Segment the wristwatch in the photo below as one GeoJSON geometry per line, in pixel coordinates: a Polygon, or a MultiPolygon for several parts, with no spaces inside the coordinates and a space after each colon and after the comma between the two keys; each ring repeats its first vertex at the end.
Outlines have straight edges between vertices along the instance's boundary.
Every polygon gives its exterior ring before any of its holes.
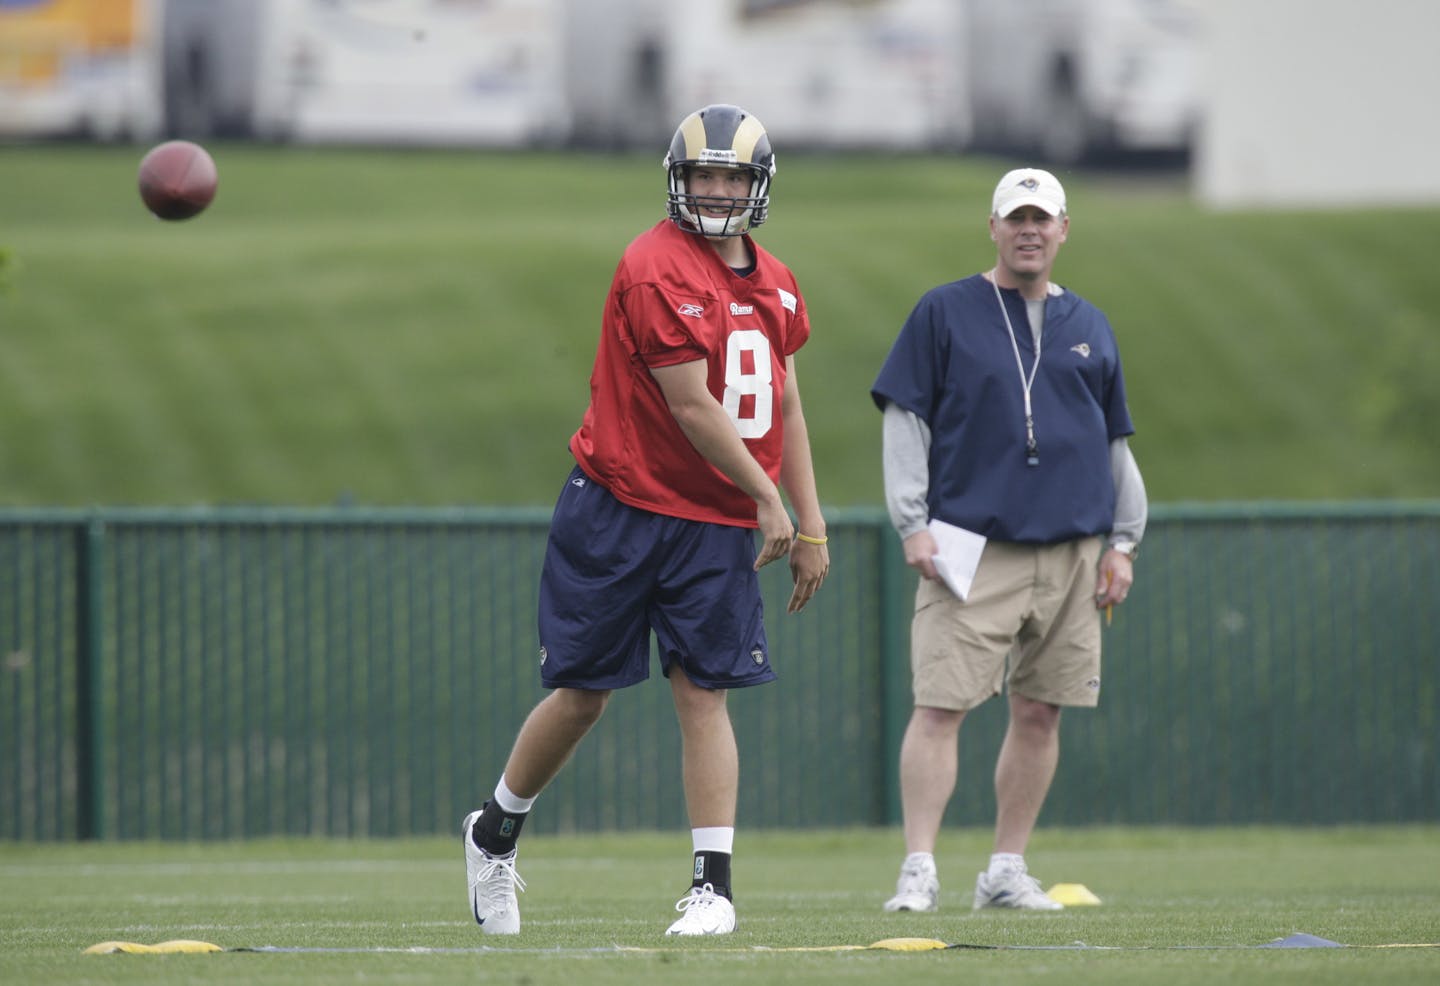
{"type": "Polygon", "coordinates": [[[1110,542],[1110,548],[1125,555],[1133,562],[1138,556],[1139,543],[1128,539],[1118,539],[1110,542]]]}

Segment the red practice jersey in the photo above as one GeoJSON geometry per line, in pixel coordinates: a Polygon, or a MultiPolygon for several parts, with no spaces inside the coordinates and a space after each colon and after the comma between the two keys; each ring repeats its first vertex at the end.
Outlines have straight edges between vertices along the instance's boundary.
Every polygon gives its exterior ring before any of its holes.
{"type": "Polygon", "coordinates": [[[702,237],[681,231],[668,218],[632,241],[620,261],[607,299],[591,382],[591,402],[569,446],[581,468],[623,502],[659,514],[735,526],[757,527],[755,501],[699,455],[677,423],[649,369],[706,359],[710,392],[724,406],[748,448],[773,481],[778,481],[783,449],[782,397],[786,378],[786,359],[807,341],[811,327],[794,278],[788,267],[746,237],[757,266],[747,278],[736,275],[702,237]]]}

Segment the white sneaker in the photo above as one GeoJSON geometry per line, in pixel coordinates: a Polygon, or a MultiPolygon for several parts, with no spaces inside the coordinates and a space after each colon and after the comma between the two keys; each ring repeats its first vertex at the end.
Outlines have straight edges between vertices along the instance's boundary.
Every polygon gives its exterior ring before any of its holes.
{"type": "Polygon", "coordinates": [[[694,936],[701,935],[729,934],[734,931],[736,924],[735,910],[731,901],[716,893],[711,885],[707,883],[703,887],[693,888],[675,904],[675,910],[682,912],[682,917],[676,920],[667,930],[666,935],[694,936]]]}
{"type": "Polygon", "coordinates": [[[1003,870],[999,874],[978,873],[973,906],[976,910],[988,907],[1051,911],[1062,910],[1064,905],[1043,893],[1037,880],[1028,874],[1024,866],[1003,870]]]}
{"type": "Polygon", "coordinates": [[[938,899],[939,885],[937,871],[933,857],[913,858],[908,856],[902,866],[896,887],[896,894],[883,905],[883,909],[888,912],[906,911],[929,912],[938,910],[938,899]]]}
{"type": "Polygon", "coordinates": [[[477,810],[466,817],[462,825],[462,832],[467,872],[468,896],[473,916],[486,934],[517,934],[521,928],[516,889],[523,891],[526,885],[515,869],[516,851],[503,856],[492,856],[475,845],[472,836],[472,828],[482,812],[477,810]]]}

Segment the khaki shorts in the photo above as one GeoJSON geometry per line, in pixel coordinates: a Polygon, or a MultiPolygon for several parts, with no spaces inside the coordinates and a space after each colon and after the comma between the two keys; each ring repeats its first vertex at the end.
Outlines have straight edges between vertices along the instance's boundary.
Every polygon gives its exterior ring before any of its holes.
{"type": "Polygon", "coordinates": [[[987,541],[967,600],[962,602],[939,581],[920,579],[912,625],[911,656],[915,705],[952,710],[970,710],[1001,691],[1009,661],[1008,686],[1014,694],[1060,706],[1095,707],[1100,693],[1101,617],[1094,600],[1102,538],[1086,538],[1050,546],[987,541]]]}

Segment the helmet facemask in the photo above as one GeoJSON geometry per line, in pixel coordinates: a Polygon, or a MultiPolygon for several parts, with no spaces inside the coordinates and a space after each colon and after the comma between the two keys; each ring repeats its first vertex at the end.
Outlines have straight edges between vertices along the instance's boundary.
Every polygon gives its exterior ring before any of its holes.
{"type": "Polygon", "coordinates": [[[697,162],[672,165],[669,170],[669,215],[686,230],[710,237],[740,236],[763,222],[768,208],[769,175],[761,169],[751,166],[742,166],[751,176],[749,195],[741,197],[691,195],[688,190],[687,179],[690,168],[706,166],[697,162]],[[719,209],[727,210],[725,215],[714,215],[709,212],[719,209]]]}
{"type": "Polygon", "coordinates": [[[681,229],[709,237],[740,236],[764,222],[768,214],[769,186],[775,170],[775,159],[765,130],[757,119],[738,107],[726,104],[714,104],[691,114],[679,125],[664,160],[667,177],[668,215],[681,229]],[[691,168],[744,169],[751,175],[749,194],[741,197],[697,196],[690,194],[687,183],[691,168]],[[725,215],[705,215],[701,206],[724,209],[725,215]]]}

